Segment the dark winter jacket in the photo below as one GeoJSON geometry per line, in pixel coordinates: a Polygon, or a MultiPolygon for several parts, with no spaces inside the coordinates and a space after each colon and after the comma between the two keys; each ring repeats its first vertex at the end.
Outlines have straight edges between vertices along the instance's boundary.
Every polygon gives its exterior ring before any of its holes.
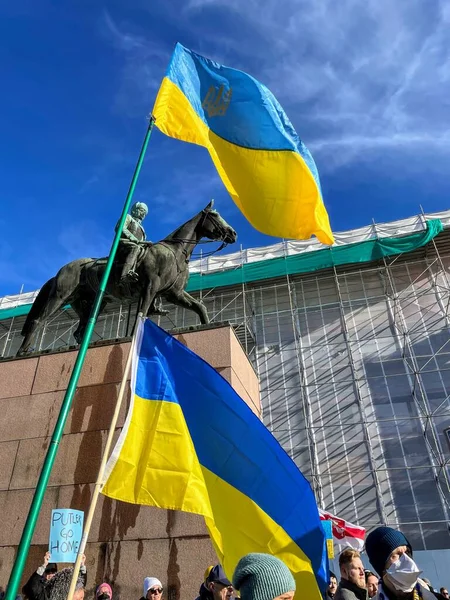
{"type": "Polygon", "coordinates": [[[34,572],[29,579],[22,589],[22,593],[30,600],[48,600],[48,596],[45,589],[45,584],[46,582],[41,574],[34,572]]]}
{"type": "Polygon", "coordinates": [[[195,599],[198,600],[213,600],[213,595],[211,591],[207,589],[205,583],[202,583],[200,588],[199,591],[199,596],[195,599]]]}
{"type": "Polygon", "coordinates": [[[345,579],[341,579],[334,597],[334,600],[368,600],[368,593],[366,589],[362,588],[345,579]]]}
{"type": "MultiPolygon", "coordinates": [[[[433,590],[430,590],[429,586],[426,583],[419,579],[419,583],[422,593],[424,600],[431,600],[434,596],[438,600],[445,600],[443,596],[439,593],[433,590]]],[[[391,591],[389,591],[385,588],[383,588],[383,584],[380,584],[376,596],[371,600],[397,600],[398,596],[391,591]]]]}
{"type": "MultiPolygon", "coordinates": [[[[55,575],[53,579],[46,581],[43,574],[39,574],[39,570],[32,574],[32,575],[26,584],[22,587],[22,593],[30,600],[49,600],[51,592],[54,586],[55,581],[61,578],[64,579],[68,579],[70,584],[71,574],[64,577],[65,573],[64,574],[60,571],[55,575]]],[[[86,567],[82,566],[80,569],[80,578],[85,588],[87,581],[87,574],[86,567]]],[[[70,569],[63,569],[64,573],[70,569]]]]}

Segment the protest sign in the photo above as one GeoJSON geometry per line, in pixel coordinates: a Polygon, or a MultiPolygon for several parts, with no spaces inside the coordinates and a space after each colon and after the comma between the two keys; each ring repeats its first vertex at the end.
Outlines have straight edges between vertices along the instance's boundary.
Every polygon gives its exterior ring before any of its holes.
{"type": "Polygon", "coordinates": [[[56,562],[75,563],[82,536],[84,512],[72,509],[52,509],[49,542],[49,549],[51,556],[51,561],[56,562]]]}

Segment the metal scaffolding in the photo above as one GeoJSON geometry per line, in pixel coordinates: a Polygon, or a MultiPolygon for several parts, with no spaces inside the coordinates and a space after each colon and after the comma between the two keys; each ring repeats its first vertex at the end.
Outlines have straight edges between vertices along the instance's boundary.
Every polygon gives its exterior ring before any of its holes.
{"type": "MultiPolygon", "coordinates": [[[[239,285],[202,289],[192,294],[202,299],[214,321],[231,322],[259,377],[264,421],[311,483],[321,507],[368,528],[383,524],[401,528],[416,549],[449,549],[450,476],[449,471],[450,451],[446,431],[450,426],[450,288],[448,276],[450,265],[450,229],[446,229],[428,245],[413,252],[362,264],[352,264],[300,275],[286,272],[285,276],[263,281],[244,281],[239,285]]],[[[96,325],[97,340],[116,339],[130,335],[136,312],[136,306],[110,305],[96,325]]],[[[69,309],[50,320],[35,345],[39,350],[53,351],[74,343],[71,336],[76,325],[75,314],[69,309]]],[[[13,356],[21,342],[20,331],[25,317],[17,317],[1,322],[0,349],[3,357],[13,356]]],[[[168,330],[196,325],[197,316],[178,307],[167,306],[171,313],[157,322],[168,330]]]]}

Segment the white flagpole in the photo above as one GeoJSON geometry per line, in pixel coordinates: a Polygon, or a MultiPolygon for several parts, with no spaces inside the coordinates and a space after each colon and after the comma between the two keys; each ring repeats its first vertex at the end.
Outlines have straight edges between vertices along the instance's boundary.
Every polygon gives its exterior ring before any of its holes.
{"type": "MultiPolygon", "coordinates": [[[[67,600],[73,600],[76,585],[83,556],[86,546],[97,502],[104,483],[103,479],[107,462],[110,452],[117,422],[127,385],[127,381],[131,366],[136,344],[136,335],[139,327],[136,325],[131,344],[119,392],[104,451],[88,513],[84,525],[83,534],[73,572],[71,583],[68,594],[67,600]]],[[[140,312],[138,319],[142,316],[140,312]]]]}

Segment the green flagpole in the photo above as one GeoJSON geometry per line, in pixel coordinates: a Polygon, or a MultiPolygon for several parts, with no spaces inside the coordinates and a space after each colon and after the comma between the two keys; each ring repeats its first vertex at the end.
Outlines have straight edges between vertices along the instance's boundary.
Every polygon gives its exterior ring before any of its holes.
{"type": "Polygon", "coordinates": [[[30,545],[42,504],[44,496],[71,406],[91,338],[99,312],[125,221],[128,212],[154,124],[154,117],[151,116],[139,157],[130,185],[122,213],[110,251],[105,269],[91,312],[89,319],[77,356],[71,376],[40,475],[26,521],[7,588],[5,600],[15,600],[18,588],[25,565],[30,545]]]}

